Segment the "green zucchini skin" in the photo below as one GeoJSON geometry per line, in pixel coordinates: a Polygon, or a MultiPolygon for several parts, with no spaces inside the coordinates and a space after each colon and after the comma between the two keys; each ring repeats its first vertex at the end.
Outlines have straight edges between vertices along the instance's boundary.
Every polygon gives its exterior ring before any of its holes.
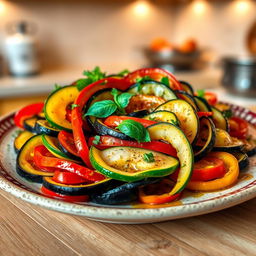
{"type": "MultiPolygon", "coordinates": [[[[213,148],[215,143],[216,135],[216,131],[215,126],[213,122],[210,118],[205,117],[201,117],[200,120],[200,129],[204,123],[206,123],[208,130],[208,136],[207,140],[205,144],[202,148],[198,149],[200,150],[194,154],[195,161],[198,161],[207,155],[213,148]]],[[[199,132],[199,136],[200,138],[200,134],[199,132]]]]}
{"type": "Polygon", "coordinates": [[[175,92],[178,97],[179,98],[184,100],[194,107],[195,110],[198,111],[199,111],[199,108],[196,101],[195,100],[193,96],[188,93],[184,91],[178,90],[175,91],[175,92]]]}
{"type": "Polygon", "coordinates": [[[160,181],[162,179],[156,178],[149,178],[143,180],[132,182],[126,183],[104,192],[99,194],[95,194],[91,196],[91,201],[95,203],[109,205],[113,205],[132,202],[138,199],[138,187],[143,186],[155,183],[160,181]]]}
{"type": "MultiPolygon", "coordinates": [[[[43,145],[42,140],[42,135],[36,135],[32,137],[23,145],[18,154],[16,162],[16,170],[19,175],[29,181],[37,183],[42,183],[43,177],[44,176],[53,176],[53,173],[49,172],[40,171],[36,169],[35,168],[35,167],[28,162],[28,159],[35,147],[39,145],[43,145]]],[[[31,162],[33,162],[32,156],[31,158],[31,162]]]]}
{"type": "Polygon", "coordinates": [[[69,158],[73,160],[81,162],[82,161],[81,158],[75,155],[70,152],[59,142],[58,144],[59,148],[64,154],[65,155],[69,158]]]}
{"type": "Polygon", "coordinates": [[[167,101],[173,99],[177,99],[177,97],[172,89],[164,84],[161,83],[156,81],[141,81],[143,82],[133,84],[130,88],[127,89],[127,92],[137,95],[139,94],[146,95],[151,95],[158,96],[162,98],[167,101]]]}
{"type": "Polygon", "coordinates": [[[195,92],[194,94],[194,89],[193,88],[188,82],[180,80],[181,81],[179,81],[182,86],[183,90],[188,93],[192,96],[194,96],[195,92]]]}
{"type": "Polygon", "coordinates": [[[69,185],[67,185],[60,183],[55,182],[51,177],[47,177],[43,179],[43,186],[48,189],[57,193],[59,193],[65,195],[69,195],[73,196],[80,195],[89,195],[95,193],[99,193],[104,190],[112,188],[121,184],[120,181],[116,181],[111,179],[107,179],[97,182],[89,184],[69,185]]]}
{"type": "Polygon", "coordinates": [[[25,131],[21,131],[15,139],[14,142],[14,149],[16,153],[18,153],[22,147],[30,138],[34,136],[34,134],[26,130],[25,131]]]}
{"type": "Polygon", "coordinates": [[[109,135],[120,139],[127,140],[131,140],[133,139],[123,133],[118,131],[119,130],[113,129],[105,125],[101,120],[97,119],[96,119],[93,125],[95,132],[99,135],[109,135]]]}
{"type": "Polygon", "coordinates": [[[212,117],[214,123],[217,129],[218,128],[228,131],[226,132],[229,132],[229,126],[227,118],[224,117],[223,113],[216,108],[212,106],[211,105],[211,110],[213,114],[212,117]]]}
{"type": "Polygon", "coordinates": [[[35,130],[36,134],[45,134],[50,136],[57,137],[60,130],[59,130],[55,128],[51,127],[47,121],[48,120],[40,119],[42,120],[37,120],[36,124],[35,125],[35,130]]]}

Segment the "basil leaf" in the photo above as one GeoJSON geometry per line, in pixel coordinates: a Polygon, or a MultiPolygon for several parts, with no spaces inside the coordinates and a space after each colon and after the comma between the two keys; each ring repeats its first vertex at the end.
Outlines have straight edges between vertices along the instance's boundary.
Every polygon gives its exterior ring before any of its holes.
{"type": "Polygon", "coordinates": [[[130,93],[123,93],[119,95],[118,95],[117,99],[118,105],[122,108],[128,107],[126,106],[129,104],[130,98],[134,95],[130,93]]]}
{"type": "Polygon", "coordinates": [[[125,120],[119,124],[117,128],[122,132],[128,136],[132,138],[137,140],[139,142],[149,142],[151,141],[150,136],[146,128],[141,124],[140,123],[133,120],[125,120]]]}
{"type": "Polygon", "coordinates": [[[97,102],[96,102],[89,108],[87,112],[84,116],[94,116],[100,118],[104,118],[109,116],[114,113],[117,109],[117,107],[115,103],[111,100],[105,100],[97,102]]]}
{"type": "Polygon", "coordinates": [[[232,110],[230,109],[222,111],[222,113],[224,117],[229,119],[230,118],[233,116],[232,110]]]}
{"type": "Polygon", "coordinates": [[[205,92],[202,88],[201,90],[197,90],[197,93],[198,97],[204,98],[205,96],[205,92]]]}
{"type": "Polygon", "coordinates": [[[156,162],[155,161],[154,156],[152,152],[148,153],[145,153],[143,156],[143,160],[148,163],[156,162]]]}
{"type": "Polygon", "coordinates": [[[161,83],[162,83],[167,86],[170,87],[169,79],[166,75],[166,77],[162,77],[161,79],[161,83]]]}
{"type": "Polygon", "coordinates": [[[127,69],[125,69],[123,70],[116,75],[121,76],[123,77],[130,73],[131,72],[127,69]]]}
{"type": "Polygon", "coordinates": [[[145,76],[143,77],[139,77],[136,79],[136,83],[140,83],[140,82],[152,80],[153,79],[149,76],[145,76]]]}

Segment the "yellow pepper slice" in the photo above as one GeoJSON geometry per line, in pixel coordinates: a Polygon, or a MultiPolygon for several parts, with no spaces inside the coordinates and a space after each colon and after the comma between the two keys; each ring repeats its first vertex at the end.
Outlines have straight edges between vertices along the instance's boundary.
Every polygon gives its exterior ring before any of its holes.
{"type": "Polygon", "coordinates": [[[212,191],[222,189],[231,185],[235,183],[237,180],[239,173],[239,168],[237,159],[231,154],[226,152],[212,152],[207,155],[209,156],[218,158],[224,161],[226,172],[226,174],[222,177],[214,180],[208,181],[191,181],[187,184],[186,188],[191,190],[204,191],[212,191]]]}

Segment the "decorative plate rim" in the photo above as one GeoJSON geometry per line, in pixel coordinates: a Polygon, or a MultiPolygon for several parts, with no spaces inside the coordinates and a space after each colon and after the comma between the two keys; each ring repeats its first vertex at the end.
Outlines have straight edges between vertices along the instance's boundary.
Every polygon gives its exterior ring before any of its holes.
{"type": "MultiPolygon", "coordinates": [[[[65,213],[83,216],[89,219],[100,221],[116,223],[149,223],[187,217],[195,216],[228,208],[254,198],[256,195],[256,180],[253,181],[246,185],[228,193],[208,199],[190,203],[168,207],[144,209],[146,208],[125,208],[94,205],[88,205],[75,203],[71,203],[49,198],[45,196],[18,186],[5,178],[0,171],[0,188],[7,192],[24,201],[52,210],[65,213]]],[[[15,112],[13,112],[0,117],[0,145],[4,136],[10,132],[5,130],[1,135],[1,124],[9,119],[11,128],[14,128],[13,117],[15,112]]],[[[246,112],[254,115],[254,121],[256,116],[256,113],[241,107],[232,105],[240,109],[246,110],[246,112]]],[[[3,166],[0,158],[0,170],[7,172],[3,166]]]]}

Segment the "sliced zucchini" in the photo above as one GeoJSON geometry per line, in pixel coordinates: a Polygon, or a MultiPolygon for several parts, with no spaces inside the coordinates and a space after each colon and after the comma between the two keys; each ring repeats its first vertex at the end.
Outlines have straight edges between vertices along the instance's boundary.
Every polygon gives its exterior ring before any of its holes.
{"type": "Polygon", "coordinates": [[[177,97],[172,89],[163,84],[159,82],[153,81],[142,81],[144,82],[137,83],[128,88],[127,92],[131,93],[135,95],[140,95],[138,94],[147,95],[152,95],[157,96],[162,98],[166,101],[173,99],[177,99],[177,97]]]}
{"type": "Polygon", "coordinates": [[[170,195],[175,194],[183,190],[188,182],[192,173],[193,169],[194,160],[194,156],[191,145],[182,130],[175,126],[171,124],[167,123],[157,123],[147,128],[149,133],[152,140],[161,140],[165,141],[169,143],[176,149],[180,164],[180,169],[177,181],[171,192],[169,193],[170,195]]]}
{"type": "Polygon", "coordinates": [[[249,158],[247,154],[242,152],[233,152],[232,155],[233,155],[237,158],[239,166],[240,171],[241,170],[245,168],[249,165],[249,158]]]}
{"type": "Polygon", "coordinates": [[[212,150],[214,151],[218,151],[231,152],[229,153],[235,152],[239,152],[243,149],[244,145],[244,142],[234,137],[231,137],[227,131],[220,129],[217,128],[216,131],[216,138],[214,146],[212,150]]]}
{"type": "Polygon", "coordinates": [[[160,122],[165,122],[173,124],[177,126],[179,126],[179,121],[176,115],[173,113],[169,111],[160,110],[151,113],[143,117],[143,119],[155,121],[160,122]]]}
{"type": "Polygon", "coordinates": [[[77,97],[79,92],[76,86],[66,86],[58,89],[52,92],[48,97],[45,103],[44,108],[45,117],[48,122],[54,127],[58,129],[63,130],[71,131],[72,129],[71,123],[67,120],[66,119],[66,110],[70,104],[72,104],[77,97]]]}
{"type": "Polygon", "coordinates": [[[24,144],[33,136],[34,136],[34,134],[30,132],[25,130],[26,131],[21,131],[15,139],[14,142],[14,148],[16,152],[20,152],[19,151],[24,144]]]}
{"type": "Polygon", "coordinates": [[[171,100],[157,107],[155,111],[162,110],[166,110],[175,113],[180,123],[180,127],[187,137],[190,143],[194,143],[196,141],[199,131],[199,120],[195,110],[190,104],[185,101],[180,99],[175,99],[177,100],[171,100]]]}
{"type": "Polygon", "coordinates": [[[193,96],[188,93],[184,91],[178,90],[175,91],[175,92],[179,99],[183,99],[184,100],[193,106],[196,111],[199,111],[199,108],[193,96]]]}
{"type": "Polygon", "coordinates": [[[54,173],[52,172],[43,171],[39,169],[35,166],[33,157],[34,151],[35,146],[43,145],[42,140],[42,135],[36,135],[32,137],[22,146],[22,147],[17,157],[16,168],[18,174],[24,178],[30,181],[40,183],[42,182],[43,177],[53,176],[54,173]]]}
{"type": "Polygon", "coordinates": [[[168,175],[175,171],[179,164],[178,160],[173,157],[157,152],[144,149],[140,148],[128,147],[112,147],[101,151],[96,148],[93,145],[90,150],[90,160],[94,168],[99,172],[111,178],[118,180],[130,182],[144,179],[150,177],[160,177],[168,175]],[[144,157],[148,155],[152,156],[151,157],[151,161],[147,161],[144,157]]]}
{"type": "Polygon", "coordinates": [[[197,96],[194,96],[194,98],[198,107],[200,108],[198,109],[202,112],[212,112],[211,106],[209,104],[205,99],[197,96]]]}
{"type": "Polygon", "coordinates": [[[193,88],[188,82],[184,81],[179,81],[181,85],[183,90],[193,96],[194,96],[194,89],[193,88]]]}
{"type": "Polygon", "coordinates": [[[215,126],[212,120],[206,117],[202,117],[201,119],[200,117],[200,130],[198,139],[197,144],[202,146],[199,151],[196,152],[194,156],[195,157],[195,161],[198,161],[204,157],[211,151],[215,144],[216,136],[216,131],[215,126]]]}
{"type": "Polygon", "coordinates": [[[228,120],[226,119],[221,111],[212,106],[211,105],[211,109],[213,113],[212,118],[214,123],[216,127],[217,128],[222,129],[228,131],[229,131],[229,127],[228,120]]]}
{"type": "Polygon", "coordinates": [[[67,155],[60,150],[58,140],[56,137],[52,137],[47,135],[42,135],[42,140],[43,144],[49,151],[50,152],[55,156],[59,158],[73,161],[75,160],[70,158],[67,155]]]}
{"type": "Polygon", "coordinates": [[[35,115],[34,117],[29,118],[25,120],[24,121],[23,126],[24,124],[24,129],[30,132],[35,133],[35,125],[38,119],[35,115]]]}
{"type": "Polygon", "coordinates": [[[53,177],[45,177],[43,180],[43,186],[48,189],[57,193],[59,193],[65,195],[88,195],[94,192],[100,192],[104,189],[110,186],[111,188],[111,184],[116,182],[110,179],[105,179],[94,183],[86,184],[68,185],[56,182],[51,178],[53,177]]]}
{"type": "Polygon", "coordinates": [[[51,136],[57,137],[60,130],[51,126],[48,122],[47,120],[43,119],[39,120],[37,120],[35,126],[35,130],[36,134],[45,134],[51,136]]]}
{"type": "Polygon", "coordinates": [[[109,135],[118,138],[126,140],[131,140],[131,138],[123,133],[115,129],[113,129],[105,125],[100,119],[96,119],[93,125],[94,129],[98,135],[109,135]]]}
{"type": "MultiPolygon", "coordinates": [[[[108,88],[96,92],[90,99],[87,103],[85,110],[85,114],[87,112],[90,107],[91,106],[96,102],[106,100],[113,100],[113,95],[111,93],[112,88],[108,88]]],[[[92,116],[86,116],[86,119],[91,128],[93,128],[93,125],[96,119],[96,117],[92,116]]]]}

